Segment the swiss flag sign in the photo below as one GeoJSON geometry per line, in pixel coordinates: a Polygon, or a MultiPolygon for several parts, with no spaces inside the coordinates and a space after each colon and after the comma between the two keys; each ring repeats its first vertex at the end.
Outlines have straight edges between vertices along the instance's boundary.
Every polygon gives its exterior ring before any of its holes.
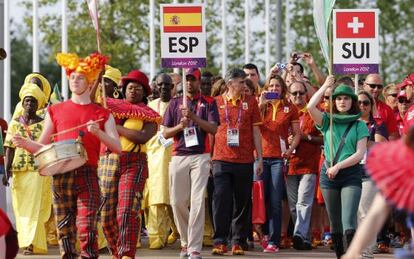
{"type": "Polygon", "coordinates": [[[355,12],[349,11],[351,12],[336,12],[336,38],[376,38],[375,31],[376,33],[375,26],[375,22],[376,16],[375,12],[355,12]]]}

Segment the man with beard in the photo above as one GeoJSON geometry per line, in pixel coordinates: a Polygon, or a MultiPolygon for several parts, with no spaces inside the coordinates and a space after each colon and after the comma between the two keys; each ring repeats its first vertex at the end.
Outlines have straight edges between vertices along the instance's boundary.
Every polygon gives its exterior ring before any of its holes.
{"type": "MultiPolygon", "coordinates": [[[[162,127],[160,127],[157,135],[150,139],[146,144],[147,148],[149,175],[144,192],[144,200],[146,216],[146,225],[149,237],[149,249],[162,249],[166,244],[168,239],[168,243],[174,243],[179,236],[178,231],[174,223],[172,212],[169,199],[168,165],[171,159],[172,149],[172,140],[168,141],[163,138],[161,134],[162,127]],[[173,231],[169,237],[170,228],[173,231]]],[[[148,106],[163,116],[170,102],[174,88],[172,79],[168,74],[162,73],[156,77],[155,82],[160,92],[160,98],[151,101],[148,106]]]]}
{"type": "Polygon", "coordinates": [[[201,73],[199,69],[190,69],[186,74],[187,83],[183,87],[187,87],[187,96],[175,98],[171,101],[164,116],[162,124],[165,128],[163,130],[163,136],[166,138],[174,137],[174,146],[173,155],[169,166],[170,194],[171,204],[174,214],[174,220],[180,234],[181,244],[181,248],[180,258],[201,259],[200,251],[201,252],[203,237],[203,231],[205,216],[205,201],[204,197],[210,170],[210,153],[209,134],[215,134],[219,120],[217,105],[214,99],[200,94],[200,85],[201,73]],[[188,104],[183,106],[183,100],[188,104]]]}

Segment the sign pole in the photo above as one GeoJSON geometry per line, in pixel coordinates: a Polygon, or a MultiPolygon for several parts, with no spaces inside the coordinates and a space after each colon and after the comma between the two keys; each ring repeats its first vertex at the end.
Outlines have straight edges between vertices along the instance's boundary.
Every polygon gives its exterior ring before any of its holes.
{"type": "Polygon", "coordinates": [[[354,82],[355,90],[355,94],[358,95],[359,89],[359,82],[358,84],[359,78],[359,74],[355,74],[354,82]]]}
{"type": "MultiPolygon", "coordinates": [[[[330,129],[329,133],[330,135],[329,147],[330,149],[330,167],[334,167],[333,162],[333,97],[332,97],[334,89],[332,85],[332,89],[331,94],[329,99],[330,129]]],[[[329,24],[328,36],[328,40],[329,54],[330,52],[329,59],[329,64],[328,68],[329,72],[329,75],[332,75],[333,69],[332,70],[333,64],[333,51],[332,44],[333,28],[332,19],[330,19],[329,24]]]]}
{"type": "Polygon", "coordinates": [[[183,96],[183,107],[186,108],[187,108],[187,83],[186,79],[185,70],[183,67],[182,72],[182,80],[183,96]]]}

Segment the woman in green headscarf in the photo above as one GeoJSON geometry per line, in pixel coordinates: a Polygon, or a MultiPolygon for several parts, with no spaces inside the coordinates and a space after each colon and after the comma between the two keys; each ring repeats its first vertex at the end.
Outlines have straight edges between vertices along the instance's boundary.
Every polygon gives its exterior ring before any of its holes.
{"type": "Polygon", "coordinates": [[[357,225],[357,214],[362,188],[362,175],[363,169],[360,163],[366,151],[369,132],[366,124],[358,120],[362,116],[358,104],[358,99],[353,89],[345,85],[338,85],[334,90],[332,94],[333,103],[332,107],[333,111],[332,115],[326,112],[322,112],[318,109],[318,105],[326,89],[333,86],[335,78],[332,76],[328,76],[325,82],[317,92],[313,95],[308,104],[308,110],[317,127],[322,133],[324,137],[324,152],[325,162],[321,169],[320,180],[320,185],[325,202],[330,222],[334,249],[338,259],[344,254],[343,239],[344,233],[348,245],[350,244],[355,232],[357,225]],[[330,117],[332,116],[332,128],[331,130],[330,117]]]}
{"type": "Polygon", "coordinates": [[[8,133],[5,140],[6,153],[5,160],[5,170],[6,174],[3,178],[3,184],[8,186],[10,176],[13,180],[11,187],[13,209],[16,220],[16,226],[18,233],[18,238],[19,246],[24,249],[24,254],[39,253],[47,253],[47,245],[45,228],[45,224],[50,217],[52,200],[51,185],[51,177],[40,176],[38,173],[38,168],[33,155],[21,148],[16,148],[12,141],[13,135],[20,135],[33,140],[37,140],[40,136],[43,129],[43,118],[39,117],[36,113],[39,107],[43,107],[46,102],[46,97],[37,85],[30,83],[26,83],[22,88],[19,95],[22,105],[23,113],[12,120],[9,126],[8,133]]]}
{"type": "MultiPolygon", "coordinates": [[[[38,73],[32,73],[28,75],[27,75],[24,81],[24,83],[20,91],[29,84],[33,84],[37,86],[43,93],[45,97],[45,103],[41,106],[38,107],[38,109],[37,114],[41,117],[43,118],[46,111],[46,110],[42,108],[45,108],[49,101],[49,100],[51,93],[51,87],[49,82],[42,74],[38,73]]],[[[22,106],[22,102],[19,102],[16,106],[12,118],[14,119],[21,115],[22,115],[24,110],[22,106]]]]}

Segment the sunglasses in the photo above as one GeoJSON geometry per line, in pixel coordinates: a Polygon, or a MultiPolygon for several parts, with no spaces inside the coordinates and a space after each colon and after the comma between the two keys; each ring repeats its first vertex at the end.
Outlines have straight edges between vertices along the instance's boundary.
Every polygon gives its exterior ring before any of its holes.
{"type": "Polygon", "coordinates": [[[363,104],[361,105],[365,106],[368,106],[372,103],[368,100],[364,100],[362,101],[358,101],[359,105],[363,104]]]}
{"type": "Polygon", "coordinates": [[[368,86],[372,89],[378,88],[376,89],[382,89],[383,87],[383,85],[379,84],[369,84],[367,83],[368,86]]]}
{"type": "Polygon", "coordinates": [[[392,93],[394,94],[390,94],[387,96],[391,96],[395,98],[399,95],[396,93],[392,93]]]}
{"type": "Polygon", "coordinates": [[[407,104],[411,103],[411,101],[406,99],[407,98],[399,98],[398,101],[400,104],[405,104],[403,103],[407,104]]]}
{"type": "Polygon", "coordinates": [[[323,97],[325,100],[329,100],[330,96],[325,96],[323,97]]]}
{"type": "Polygon", "coordinates": [[[297,91],[295,92],[291,92],[290,94],[294,96],[301,96],[305,95],[305,92],[297,91]]]}

